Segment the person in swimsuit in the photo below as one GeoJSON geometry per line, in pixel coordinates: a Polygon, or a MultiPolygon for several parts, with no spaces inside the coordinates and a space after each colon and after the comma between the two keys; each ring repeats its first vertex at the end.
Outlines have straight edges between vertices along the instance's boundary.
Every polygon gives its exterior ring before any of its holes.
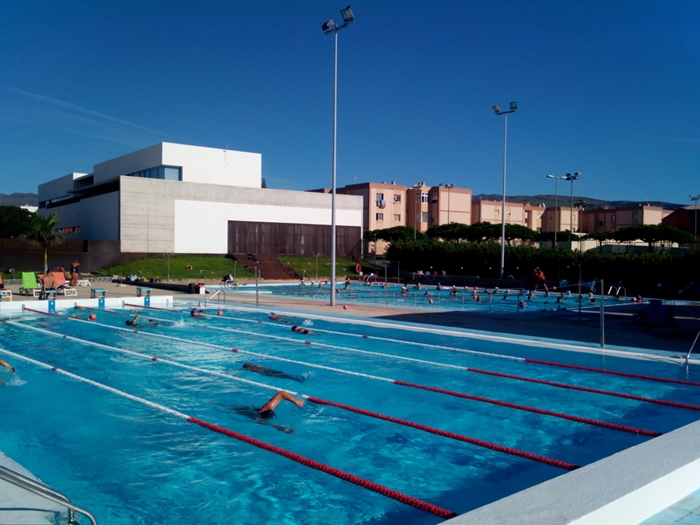
{"type": "Polygon", "coordinates": [[[131,326],[138,326],[137,320],[139,316],[137,315],[132,319],[127,320],[125,324],[131,326]]]}
{"type": "MultiPolygon", "coordinates": [[[[6,368],[9,372],[13,374],[16,373],[16,369],[7,362],[1,359],[0,360],[0,366],[6,368]]],[[[0,378],[0,383],[5,383],[4,379],[0,378]]]]}
{"type": "Polygon", "coordinates": [[[243,363],[242,369],[258,373],[270,377],[274,377],[294,380],[300,383],[304,381],[304,377],[294,376],[290,375],[283,372],[271,369],[261,366],[248,363],[243,363]]]}
{"type": "Polygon", "coordinates": [[[201,309],[193,308],[189,314],[193,317],[200,318],[204,318],[206,313],[205,310],[201,309]]]}
{"type": "Polygon", "coordinates": [[[312,334],[312,332],[308,329],[303,327],[297,326],[292,326],[291,329],[294,332],[305,334],[312,334]]]}
{"type": "Polygon", "coordinates": [[[286,322],[283,318],[277,315],[273,312],[271,312],[269,316],[269,319],[275,321],[282,322],[286,322]]]}

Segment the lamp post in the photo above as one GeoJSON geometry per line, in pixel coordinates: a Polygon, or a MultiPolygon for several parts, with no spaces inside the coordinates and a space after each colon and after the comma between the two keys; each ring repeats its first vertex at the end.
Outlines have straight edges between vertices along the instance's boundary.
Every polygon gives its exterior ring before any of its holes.
{"type": "Polygon", "coordinates": [[[335,38],[334,59],[334,98],[333,121],[333,143],[332,166],[331,216],[331,285],[330,306],[335,306],[336,302],[336,205],[336,150],[337,128],[337,85],[338,31],[347,27],[354,21],[354,15],[351,9],[350,4],[346,8],[340,11],[343,20],[343,24],[339,26],[332,19],[326,22],[322,26],[322,30],[325,35],[334,34],[335,38]]]}
{"type": "Polygon", "coordinates": [[[558,218],[558,180],[565,177],[559,177],[549,174],[547,177],[555,180],[555,213],[554,236],[554,248],[558,247],[557,246],[557,242],[558,218]]]}
{"type": "Polygon", "coordinates": [[[696,246],[697,244],[697,212],[698,200],[700,200],[700,194],[696,194],[696,195],[691,194],[690,196],[690,200],[695,201],[694,212],[695,212],[694,221],[694,235],[696,239],[695,240],[696,246]]]}
{"type": "Polygon", "coordinates": [[[574,230],[573,223],[573,182],[579,179],[581,172],[576,172],[573,174],[566,174],[564,179],[571,181],[571,200],[570,205],[571,203],[570,212],[570,231],[572,235],[571,241],[571,245],[573,248],[573,234],[574,230]]]}
{"type": "Polygon", "coordinates": [[[506,111],[501,111],[499,106],[495,105],[493,109],[496,115],[505,115],[504,142],[503,173],[503,191],[501,217],[501,251],[500,278],[502,279],[504,275],[505,255],[505,217],[506,195],[506,169],[507,147],[507,130],[508,114],[517,110],[517,102],[510,102],[510,110],[506,111]]]}
{"type": "Polygon", "coordinates": [[[450,191],[454,186],[454,184],[445,184],[446,189],[447,187],[448,195],[448,201],[447,220],[447,224],[451,223],[450,222],[450,191]]]}

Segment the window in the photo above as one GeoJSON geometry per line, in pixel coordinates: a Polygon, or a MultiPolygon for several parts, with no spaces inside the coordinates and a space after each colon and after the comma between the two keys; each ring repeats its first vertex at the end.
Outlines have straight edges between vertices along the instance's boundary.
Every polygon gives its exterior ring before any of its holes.
{"type": "Polygon", "coordinates": [[[401,195],[396,194],[395,196],[394,194],[394,203],[401,203],[401,195]]]}
{"type": "Polygon", "coordinates": [[[377,213],[376,216],[376,220],[379,221],[383,221],[384,215],[383,213],[377,213]]]}
{"type": "Polygon", "coordinates": [[[379,200],[384,200],[384,194],[382,193],[377,193],[376,195],[376,199],[379,200]]]}
{"type": "Polygon", "coordinates": [[[400,222],[401,220],[401,215],[399,214],[394,214],[394,221],[396,222],[400,222]]]}
{"type": "Polygon", "coordinates": [[[635,213],[632,213],[632,219],[637,219],[639,218],[639,214],[637,212],[633,212],[635,213]]]}
{"type": "Polygon", "coordinates": [[[429,197],[428,193],[421,193],[421,203],[428,203],[429,201],[429,197]]]}
{"type": "Polygon", "coordinates": [[[422,222],[426,222],[427,224],[429,216],[428,212],[421,212],[421,217],[420,221],[422,222]]]}
{"type": "Polygon", "coordinates": [[[127,176],[130,176],[144,178],[170,180],[181,181],[181,167],[174,167],[160,166],[132,173],[127,176]]]}

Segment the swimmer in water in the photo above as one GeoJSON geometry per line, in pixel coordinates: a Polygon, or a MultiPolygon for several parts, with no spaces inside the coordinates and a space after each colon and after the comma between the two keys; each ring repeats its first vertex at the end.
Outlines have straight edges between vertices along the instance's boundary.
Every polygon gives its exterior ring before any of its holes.
{"type": "Polygon", "coordinates": [[[269,319],[274,321],[283,322],[288,322],[285,320],[281,317],[277,315],[273,312],[271,312],[269,316],[269,319]]]}
{"type": "Polygon", "coordinates": [[[305,334],[312,334],[312,333],[309,329],[299,326],[292,326],[291,329],[294,332],[305,334]]]}
{"type": "Polygon", "coordinates": [[[148,321],[150,325],[155,326],[168,326],[167,324],[158,322],[151,319],[148,320],[148,321]]]}
{"type": "MultiPolygon", "coordinates": [[[[282,400],[286,400],[294,404],[301,409],[304,405],[304,401],[297,399],[285,391],[278,391],[266,404],[259,408],[248,406],[229,406],[221,405],[226,408],[231,409],[240,415],[248,417],[261,424],[268,424],[267,420],[272,419],[275,415],[274,410],[282,400]]],[[[293,429],[277,425],[271,425],[275,428],[286,433],[295,433],[293,429]]]]}
{"type": "MultiPolygon", "coordinates": [[[[7,369],[11,374],[15,374],[16,372],[15,368],[12,366],[7,362],[1,359],[0,360],[0,366],[1,366],[7,369]]],[[[0,378],[0,383],[5,383],[4,379],[0,378]]]]}
{"type": "Polygon", "coordinates": [[[283,372],[271,369],[261,366],[248,363],[244,363],[242,367],[243,370],[246,370],[270,377],[289,379],[302,383],[305,379],[303,377],[290,375],[283,372]]]}
{"type": "Polygon", "coordinates": [[[201,309],[193,308],[190,313],[191,317],[199,318],[203,318],[207,315],[206,314],[205,310],[201,309]]]}
{"type": "Polygon", "coordinates": [[[137,315],[132,319],[127,320],[125,324],[131,326],[136,326],[138,325],[137,320],[139,316],[137,315]]]}

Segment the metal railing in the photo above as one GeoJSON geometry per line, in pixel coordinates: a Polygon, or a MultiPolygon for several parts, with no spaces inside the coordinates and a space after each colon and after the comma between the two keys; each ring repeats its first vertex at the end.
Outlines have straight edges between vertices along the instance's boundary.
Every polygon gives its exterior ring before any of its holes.
{"type": "Polygon", "coordinates": [[[199,307],[206,307],[209,301],[210,301],[216,297],[218,303],[226,303],[226,295],[224,289],[220,289],[215,292],[205,299],[199,301],[199,307]]]}
{"type": "Polygon", "coordinates": [[[687,363],[694,348],[700,336],[700,331],[698,331],[698,332],[691,347],[686,356],[686,363],[687,363]]]}
{"type": "Polygon", "coordinates": [[[68,525],[78,525],[78,523],[74,518],[74,512],[80,513],[88,518],[93,525],[98,525],[95,517],[87,510],[72,503],[65,495],[35,480],[13,471],[0,465],[0,478],[18,487],[42,497],[67,508],[68,510],[68,525]]]}

